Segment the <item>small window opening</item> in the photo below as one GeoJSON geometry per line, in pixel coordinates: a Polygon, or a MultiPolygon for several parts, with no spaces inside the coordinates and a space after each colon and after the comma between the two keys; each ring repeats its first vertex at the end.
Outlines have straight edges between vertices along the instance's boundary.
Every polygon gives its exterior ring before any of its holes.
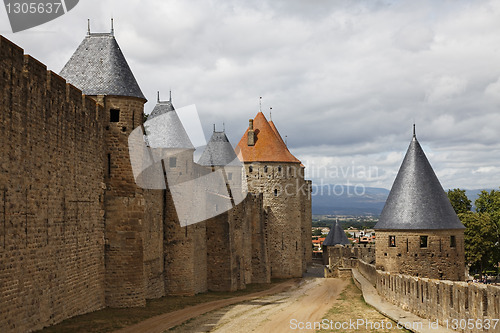
{"type": "Polygon", "coordinates": [[[177,158],[175,157],[170,157],[169,160],[169,167],[173,168],[176,167],[177,163],[177,158]]]}
{"type": "Polygon", "coordinates": [[[278,195],[278,191],[276,188],[274,191],[274,196],[277,196],[278,195]]]}
{"type": "Polygon", "coordinates": [[[423,248],[427,248],[428,246],[428,236],[420,236],[420,247],[423,248]]]}
{"type": "Polygon", "coordinates": [[[389,247],[396,247],[396,242],[395,237],[396,236],[392,235],[390,236],[389,237],[389,247]]]}
{"type": "Polygon", "coordinates": [[[120,120],[120,110],[116,109],[110,109],[110,122],[119,122],[120,120]]]}
{"type": "Polygon", "coordinates": [[[251,166],[249,166],[249,173],[252,173],[253,171],[253,167],[251,166]]]}
{"type": "Polygon", "coordinates": [[[268,171],[268,166],[264,166],[264,172],[267,173],[268,171]]]}
{"type": "Polygon", "coordinates": [[[451,248],[455,248],[456,246],[456,238],[453,234],[451,237],[450,235],[450,246],[451,248]]]}

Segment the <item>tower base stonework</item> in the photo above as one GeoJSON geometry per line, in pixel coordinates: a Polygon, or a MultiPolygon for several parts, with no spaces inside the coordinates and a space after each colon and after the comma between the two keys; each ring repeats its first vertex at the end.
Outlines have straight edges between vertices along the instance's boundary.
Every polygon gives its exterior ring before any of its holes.
{"type": "Polygon", "coordinates": [[[465,278],[465,273],[464,234],[463,229],[453,229],[451,230],[378,230],[376,236],[377,236],[376,247],[376,268],[383,271],[394,273],[437,279],[457,281],[463,281],[465,278]]]}

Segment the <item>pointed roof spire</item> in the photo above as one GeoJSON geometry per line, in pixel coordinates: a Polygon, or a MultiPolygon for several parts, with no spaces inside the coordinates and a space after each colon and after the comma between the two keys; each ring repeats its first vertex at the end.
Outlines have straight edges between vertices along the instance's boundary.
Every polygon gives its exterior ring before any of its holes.
{"type": "Polygon", "coordinates": [[[330,229],[330,231],[324,241],[322,245],[325,246],[346,245],[350,244],[350,242],[345,232],[342,228],[338,222],[338,218],[330,229]]]}
{"type": "Polygon", "coordinates": [[[172,91],[170,88],[169,95],[169,100],[171,104],[172,102],[172,91]]]}
{"type": "Polygon", "coordinates": [[[112,17],[111,20],[111,32],[110,30],[111,35],[114,35],[114,21],[112,17]]]}
{"type": "Polygon", "coordinates": [[[270,121],[272,121],[272,107],[270,107],[270,121]]]}
{"type": "Polygon", "coordinates": [[[160,91],[157,91],[157,103],[148,118],[148,120],[166,113],[170,111],[175,111],[175,109],[171,101],[171,97],[169,101],[161,101],[160,98],[160,91]]]}
{"type": "Polygon", "coordinates": [[[380,217],[374,229],[383,230],[391,229],[398,230],[463,229],[464,227],[457,216],[448,198],[415,136],[411,141],[405,157],[400,168],[380,217]]]}
{"type": "Polygon", "coordinates": [[[416,136],[415,123],[413,125],[413,139],[416,139],[416,136]]]}
{"type": "Polygon", "coordinates": [[[89,33],[80,44],[74,53],[59,74],[69,83],[82,90],[83,93],[90,96],[103,95],[108,95],[134,97],[146,100],[116,40],[112,34],[108,33],[89,33]]]}
{"type": "Polygon", "coordinates": [[[262,95],[259,99],[259,112],[262,112],[262,95]]]}
{"type": "Polygon", "coordinates": [[[281,162],[300,163],[300,161],[292,155],[277,132],[276,128],[273,129],[274,125],[267,121],[263,113],[259,112],[253,121],[253,127],[256,137],[255,144],[251,146],[247,145],[248,139],[248,133],[251,128],[248,128],[235,149],[238,156],[243,162],[281,162]]]}
{"type": "Polygon", "coordinates": [[[214,123],[214,131],[211,138],[208,143],[198,161],[198,164],[205,166],[241,166],[232,146],[224,132],[216,132],[214,123]]]}
{"type": "Polygon", "coordinates": [[[148,134],[147,137],[151,148],[157,148],[195,149],[177,113],[169,101],[159,101],[155,106],[144,125],[145,128],[148,134]]]}
{"type": "Polygon", "coordinates": [[[88,26],[87,35],[89,36],[91,34],[90,23],[90,19],[88,19],[88,26]]]}

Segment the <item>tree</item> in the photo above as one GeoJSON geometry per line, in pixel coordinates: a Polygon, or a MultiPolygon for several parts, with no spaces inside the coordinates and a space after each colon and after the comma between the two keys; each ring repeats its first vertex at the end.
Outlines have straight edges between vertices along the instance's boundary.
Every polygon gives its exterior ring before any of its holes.
{"type": "Polygon", "coordinates": [[[483,190],[478,197],[475,202],[476,207],[476,211],[482,213],[488,213],[491,217],[494,222],[499,226],[500,224],[500,191],[496,190],[489,192],[483,190]]]}
{"type": "Polygon", "coordinates": [[[467,191],[456,188],[458,189],[448,190],[447,194],[450,201],[457,215],[465,213],[470,211],[472,207],[471,202],[465,192],[467,191]]]}
{"type": "Polygon", "coordinates": [[[467,212],[459,215],[459,218],[466,228],[464,235],[464,242],[466,262],[471,266],[472,271],[478,271],[482,272],[487,269],[492,269],[498,262],[498,255],[499,251],[498,246],[496,228],[495,224],[488,213],[481,213],[467,212]]]}
{"type": "Polygon", "coordinates": [[[321,236],[322,234],[322,233],[321,229],[315,229],[312,233],[313,236],[321,236]]]}

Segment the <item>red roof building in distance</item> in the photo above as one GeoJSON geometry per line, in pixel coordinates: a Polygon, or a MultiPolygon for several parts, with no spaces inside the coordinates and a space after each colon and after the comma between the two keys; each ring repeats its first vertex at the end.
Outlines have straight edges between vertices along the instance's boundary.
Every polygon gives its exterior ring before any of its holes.
{"type": "Polygon", "coordinates": [[[268,122],[263,113],[259,112],[255,118],[249,121],[249,127],[243,136],[235,149],[236,153],[242,162],[276,162],[299,163],[301,162],[291,154],[272,121],[268,122]]]}

